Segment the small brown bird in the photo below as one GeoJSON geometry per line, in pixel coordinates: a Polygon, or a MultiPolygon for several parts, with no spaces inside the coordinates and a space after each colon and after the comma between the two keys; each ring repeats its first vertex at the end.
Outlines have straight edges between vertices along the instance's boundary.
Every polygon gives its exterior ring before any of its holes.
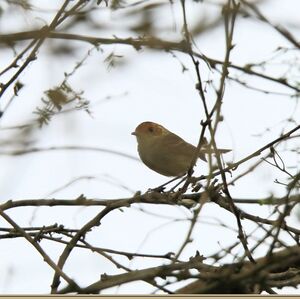
{"type": "MultiPolygon", "coordinates": [[[[162,126],[156,123],[148,121],[140,124],[136,127],[135,131],[131,133],[131,134],[136,136],[138,145],[138,152],[141,159],[146,166],[160,174],[167,176],[179,176],[183,175],[188,171],[196,149],[196,147],[185,141],[177,135],[171,132],[162,126]]],[[[206,154],[212,151],[207,147],[207,142],[206,139],[199,153],[199,158],[206,161],[205,154],[206,154]]],[[[217,149],[221,153],[226,153],[232,150],[224,149],[217,149]]]]}

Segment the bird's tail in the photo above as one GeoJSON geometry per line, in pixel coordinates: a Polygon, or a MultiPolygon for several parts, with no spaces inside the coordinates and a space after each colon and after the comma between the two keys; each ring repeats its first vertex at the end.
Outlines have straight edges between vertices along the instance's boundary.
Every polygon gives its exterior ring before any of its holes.
{"type": "Polygon", "coordinates": [[[207,154],[212,153],[212,154],[216,153],[216,152],[220,154],[224,154],[233,151],[230,149],[223,149],[223,148],[215,150],[210,148],[204,148],[202,149],[205,154],[207,154]]]}
{"type": "Polygon", "coordinates": [[[208,143],[206,138],[204,136],[203,144],[201,148],[201,150],[199,156],[201,160],[207,161],[206,157],[204,156],[207,154],[214,154],[212,155],[219,154],[224,154],[232,151],[230,150],[232,149],[227,149],[219,148],[215,151],[213,148],[208,146],[208,143]]]}

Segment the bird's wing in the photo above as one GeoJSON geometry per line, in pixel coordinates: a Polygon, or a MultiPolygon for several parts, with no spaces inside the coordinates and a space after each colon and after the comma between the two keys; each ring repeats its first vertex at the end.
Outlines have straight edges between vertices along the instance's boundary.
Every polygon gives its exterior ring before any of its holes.
{"type": "MultiPolygon", "coordinates": [[[[196,150],[196,147],[191,144],[187,142],[177,135],[173,133],[166,136],[165,135],[164,142],[164,146],[168,151],[171,155],[173,153],[178,155],[187,156],[192,160],[196,150]]],[[[200,150],[199,157],[199,158],[205,161],[207,161],[205,157],[205,154],[201,151],[200,150]]]]}
{"type": "MultiPolygon", "coordinates": [[[[195,146],[187,142],[177,135],[173,133],[174,134],[170,134],[164,138],[164,146],[168,151],[170,153],[174,153],[176,154],[185,156],[186,155],[190,156],[192,160],[192,158],[196,150],[195,146]]],[[[207,162],[205,155],[210,153],[215,154],[216,154],[216,150],[215,152],[211,147],[208,147],[208,143],[205,137],[199,153],[199,158],[207,162]]],[[[231,149],[227,149],[219,148],[221,149],[217,149],[217,153],[222,154],[223,154],[227,153],[231,151],[231,149]]]]}

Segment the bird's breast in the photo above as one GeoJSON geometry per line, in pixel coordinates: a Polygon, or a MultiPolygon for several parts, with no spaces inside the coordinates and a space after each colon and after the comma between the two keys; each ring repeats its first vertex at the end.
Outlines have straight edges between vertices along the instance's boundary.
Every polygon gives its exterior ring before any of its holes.
{"type": "Polygon", "coordinates": [[[155,171],[163,175],[168,176],[177,176],[182,175],[188,171],[191,161],[190,155],[174,151],[173,149],[166,146],[162,146],[158,143],[147,144],[143,143],[139,143],[138,147],[138,151],[141,159],[146,166],[155,171]]]}

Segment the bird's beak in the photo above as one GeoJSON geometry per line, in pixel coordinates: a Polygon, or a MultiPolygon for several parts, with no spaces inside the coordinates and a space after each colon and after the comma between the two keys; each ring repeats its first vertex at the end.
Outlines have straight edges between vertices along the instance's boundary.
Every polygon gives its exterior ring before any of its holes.
{"type": "Polygon", "coordinates": [[[136,136],[136,134],[137,133],[133,132],[130,134],[136,136]]]}

